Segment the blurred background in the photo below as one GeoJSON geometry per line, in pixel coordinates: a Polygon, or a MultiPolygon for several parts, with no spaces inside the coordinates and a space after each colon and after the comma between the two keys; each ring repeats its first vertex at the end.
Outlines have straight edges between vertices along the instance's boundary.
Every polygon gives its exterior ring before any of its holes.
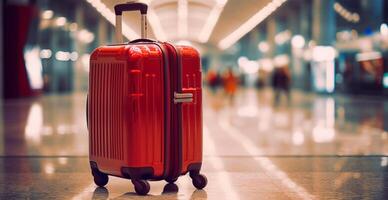
{"type": "MultiPolygon", "coordinates": [[[[193,46],[201,52],[204,89],[204,167],[215,181],[226,182],[222,187],[208,191],[207,197],[218,194],[223,190],[234,197],[271,191],[258,189],[245,192],[242,186],[234,194],[235,183],[216,172],[236,170],[245,173],[252,172],[251,168],[240,164],[245,155],[253,160],[246,161],[272,177],[273,184],[291,191],[297,198],[325,195],[331,198],[338,198],[350,191],[355,195],[369,195],[373,198],[385,198],[388,180],[386,173],[388,161],[388,7],[388,0],[143,0],[148,6],[149,38],[193,46]],[[318,173],[304,178],[291,173],[298,168],[310,172],[328,171],[339,173],[320,187],[326,176],[318,173]],[[371,182],[361,171],[366,171],[377,174],[371,182]],[[366,186],[373,183],[376,193],[370,193],[372,189],[366,186]]],[[[0,178],[6,183],[14,183],[7,178],[9,172],[42,173],[43,180],[53,181],[51,174],[62,174],[64,180],[68,173],[85,173],[88,179],[73,181],[68,195],[83,198],[88,195],[93,187],[87,170],[88,140],[85,118],[85,103],[88,86],[89,59],[92,51],[99,46],[114,43],[115,31],[113,5],[127,1],[102,0],[1,0],[0,89],[1,93],[0,140],[0,165],[2,169],[0,178]]],[[[138,13],[125,13],[124,18],[123,32],[127,42],[140,37],[140,17],[138,13]]],[[[23,190],[18,197],[45,197],[23,190]]],[[[45,190],[20,181],[15,183],[36,191],[45,190]]],[[[13,187],[3,185],[2,196],[8,197],[5,191],[15,191],[13,187]]],[[[204,198],[203,194],[193,194],[198,196],[204,198]]]]}
{"type": "MultiPolygon", "coordinates": [[[[383,0],[329,1],[297,0],[262,1],[248,0],[240,1],[214,0],[210,1],[190,0],[161,0],[157,1],[142,1],[150,5],[149,20],[149,38],[194,46],[202,53],[202,63],[205,83],[213,88],[223,84],[214,79],[220,78],[228,71],[239,79],[238,86],[242,88],[253,87],[259,89],[273,86],[272,74],[284,70],[289,80],[287,84],[289,88],[308,92],[332,94],[362,94],[376,96],[387,96],[388,92],[387,56],[388,28],[386,23],[388,3],[383,0]]],[[[113,5],[121,1],[97,0],[78,1],[20,0],[9,0],[4,3],[3,26],[4,50],[2,85],[4,98],[20,98],[38,95],[79,92],[85,92],[88,88],[88,61],[90,53],[98,46],[114,43],[114,20],[113,5]]],[[[125,14],[124,34],[128,41],[139,38],[140,26],[138,13],[125,14]]]]}

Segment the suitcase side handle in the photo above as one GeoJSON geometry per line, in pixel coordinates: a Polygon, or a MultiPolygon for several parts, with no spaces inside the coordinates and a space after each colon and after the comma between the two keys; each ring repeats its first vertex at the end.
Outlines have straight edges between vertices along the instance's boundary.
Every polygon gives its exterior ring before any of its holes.
{"type": "Polygon", "coordinates": [[[174,103],[176,104],[178,103],[193,102],[193,94],[191,93],[180,93],[174,92],[174,103]]]}
{"type": "Polygon", "coordinates": [[[119,4],[115,5],[114,8],[116,16],[116,41],[117,43],[121,43],[123,42],[122,29],[122,12],[125,11],[140,11],[141,15],[141,38],[146,38],[147,36],[147,16],[146,18],[148,8],[147,4],[136,2],[127,2],[129,3],[119,4]]]}

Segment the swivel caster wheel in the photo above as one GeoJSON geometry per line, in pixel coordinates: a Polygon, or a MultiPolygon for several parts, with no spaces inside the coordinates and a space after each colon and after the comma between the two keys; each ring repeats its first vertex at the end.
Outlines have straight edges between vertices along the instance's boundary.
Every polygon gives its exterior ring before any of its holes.
{"type": "Polygon", "coordinates": [[[100,187],[104,187],[108,182],[109,180],[108,175],[101,173],[93,173],[94,181],[95,184],[100,187]]]}
{"type": "Polygon", "coordinates": [[[173,193],[177,193],[179,190],[178,186],[174,183],[169,183],[165,185],[163,189],[163,193],[162,191],[163,194],[173,193]]]}
{"type": "Polygon", "coordinates": [[[132,180],[132,182],[134,185],[135,190],[137,194],[142,195],[147,195],[150,190],[150,183],[149,185],[148,181],[144,180],[132,180]]]}
{"type": "Polygon", "coordinates": [[[205,176],[201,174],[196,174],[198,175],[194,175],[190,178],[192,178],[192,182],[194,186],[198,189],[203,189],[207,184],[207,180],[206,176],[205,176]]]}

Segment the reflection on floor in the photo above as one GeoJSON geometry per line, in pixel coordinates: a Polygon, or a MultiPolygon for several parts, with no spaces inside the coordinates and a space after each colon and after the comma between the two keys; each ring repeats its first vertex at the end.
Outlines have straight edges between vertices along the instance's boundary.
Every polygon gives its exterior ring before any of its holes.
{"type": "MultiPolygon", "coordinates": [[[[341,199],[388,199],[388,110],[388,103],[381,99],[335,96],[323,96],[293,92],[290,104],[284,103],[274,107],[271,90],[241,90],[233,100],[223,96],[222,91],[215,94],[206,91],[204,98],[204,160],[203,171],[208,176],[209,184],[205,190],[196,191],[187,176],[178,180],[179,192],[169,191],[164,182],[151,182],[151,195],[144,198],[155,199],[341,199]]],[[[60,96],[48,96],[37,99],[5,101],[3,107],[3,113],[0,129],[0,199],[28,198],[35,199],[107,199],[123,199],[136,197],[132,186],[128,180],[111,177],[107,188],[96,188],[92,181],[88,164],[88,137],[85,122],[85,93],[60,96]]]]}

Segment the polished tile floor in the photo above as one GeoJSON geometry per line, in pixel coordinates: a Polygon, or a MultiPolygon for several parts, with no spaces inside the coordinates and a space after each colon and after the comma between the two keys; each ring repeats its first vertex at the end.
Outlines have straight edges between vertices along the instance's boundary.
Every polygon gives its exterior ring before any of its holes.
{"type": "Polygon", "coordinates": [[[302,93],[294,90],[291,103],[283,102],[276,107],[273,102],[271,90],[240,90],[233,100],[223,96],[222,91],[212,95],[208,90],[204,96],[204,157],[203,172],[207,175],[209,183],[205,190],[195,190],[188,177],[182,177],[177,182],[179,192],[174,191],[164,182],[151,182],[150,196],[142,197],[135,195],[133,188],[128,180],[112,177],[106,188],[97,188],[93,183],[88,164],[88,139],[85,121],[85,94],[47,96],[33,99],[9,100],[3,102],[0,126],[0,199],[169,199],[352,199],[388,199],[388,101],[377,97],[326,96],[302,93]]]}

